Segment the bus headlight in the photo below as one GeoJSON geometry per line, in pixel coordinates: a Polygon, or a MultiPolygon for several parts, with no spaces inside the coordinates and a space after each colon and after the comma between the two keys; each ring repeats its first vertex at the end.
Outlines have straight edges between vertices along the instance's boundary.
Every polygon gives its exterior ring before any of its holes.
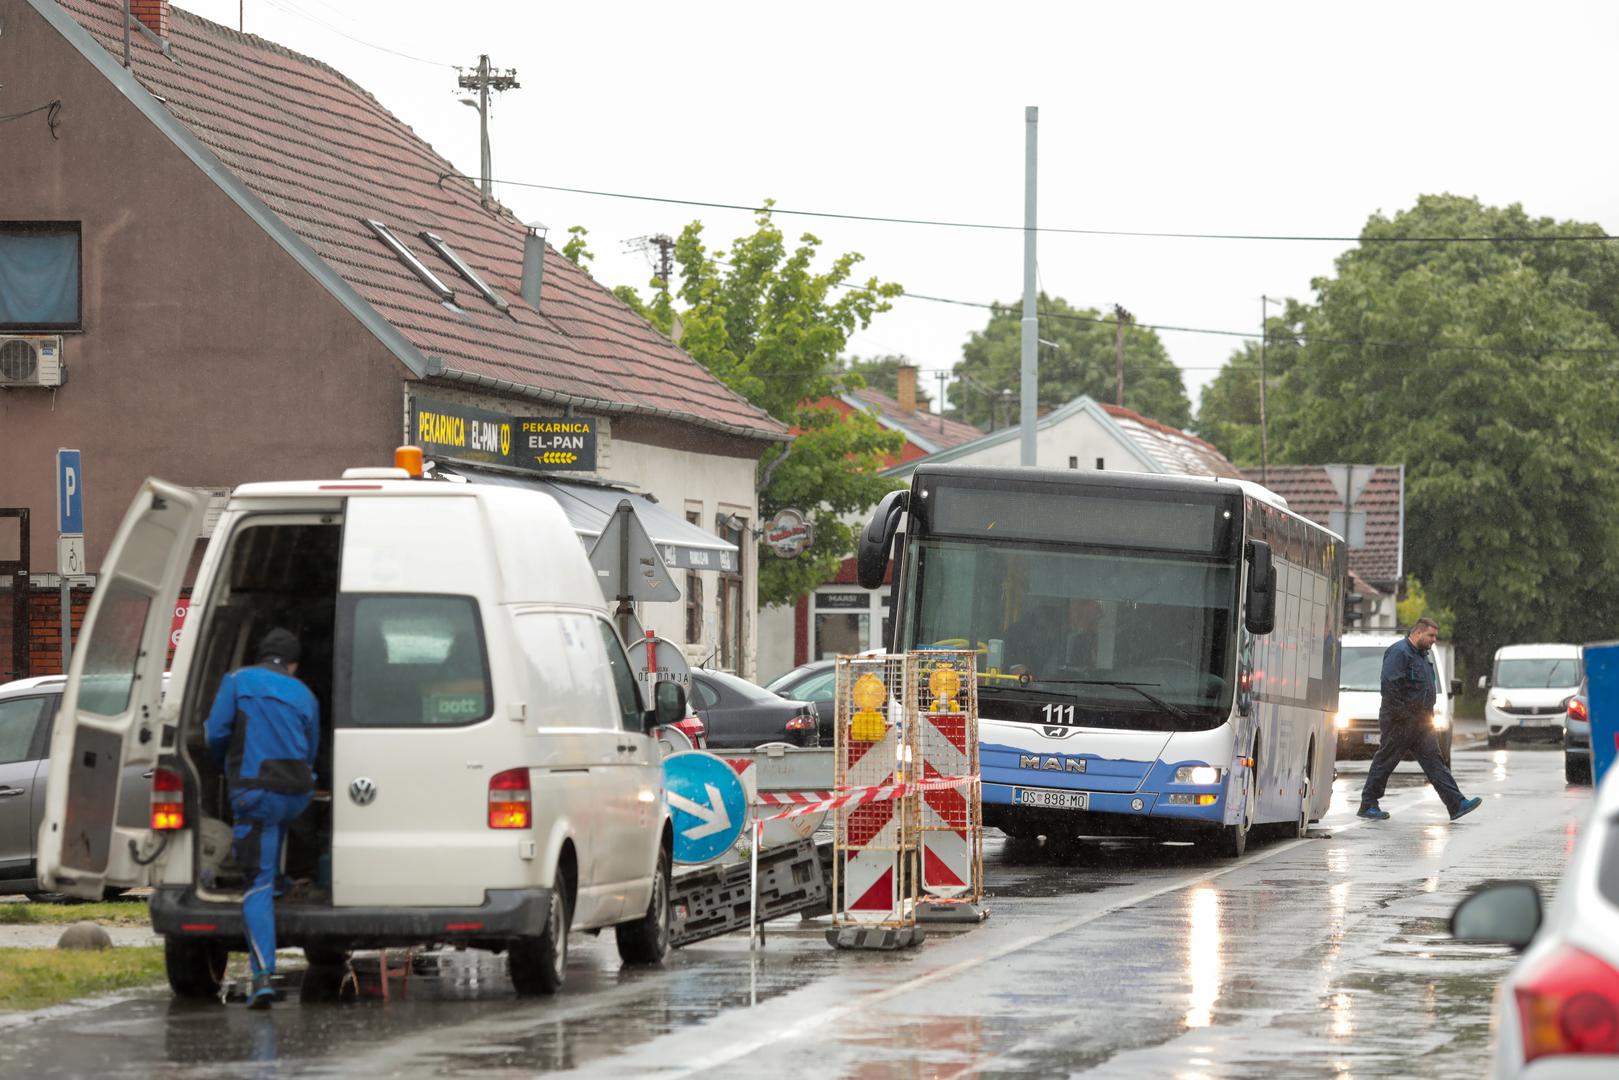
{"type": "Polygon", "coordinates": [[[1182,766],[1177,768],[1174,777],[1174,783],[1205,785],[1211,785],[1219,783],[1221,770],[1217,767],[1209,766],[1182,766]]]}
{"type": "Polygon", "coordinates": [[[1344,711],[1338,711],[1334,717],[1334,724],[1336,729],[1343,730],[1349,728],[1350,718],[1344,711]]]}

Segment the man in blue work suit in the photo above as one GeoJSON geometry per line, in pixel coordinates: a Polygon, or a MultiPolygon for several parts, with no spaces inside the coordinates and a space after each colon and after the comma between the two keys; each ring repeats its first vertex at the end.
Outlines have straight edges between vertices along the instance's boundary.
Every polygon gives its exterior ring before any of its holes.
{"type": "Polygon", "coordinates": [[[1464,797],[1442,757],[1431,722],[1437,693],[1437,675],[1428,653],[1438,636],[1438,624],[1427,617],[1419,618],[1407,637],[1386,649],[1381,673],[1380,742],[1364,785],[1358,816],[1374,820],[1387,820],[1391,815],[1377,806],[1391,774],[1408,752],[1414,754],[1426,777],[1444,803],[1452,821],[1476,809],[1483,800],[1464,797]]]}
{"type": "Polygon", "coordinates": [[[275,919],[273,901],[286,827],[308,807],[314,788],[314,766],[320,742],[319,708],[313,693],[295,677],[301,655],[300,642],[290,631],[276,627],[264,636],[257,651],[257,664],[228,674],[221,684],[206,724],[207,746],[215,762],[225,769],[234,823],[234,858],[249,880],[242,904],[253,976],[248,1008],[267,1009],[274,999],[271,978],[275,969],[275,919]]]}

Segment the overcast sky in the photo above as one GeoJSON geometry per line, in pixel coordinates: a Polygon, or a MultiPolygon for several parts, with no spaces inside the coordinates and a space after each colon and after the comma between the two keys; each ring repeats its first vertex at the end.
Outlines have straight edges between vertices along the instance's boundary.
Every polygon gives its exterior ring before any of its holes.
{"type": "MultiPolygon", "coordinates": [[[[1370,213],[1399,211],[1423,193],[1450,192],[1619,229],[1619,141],[1612,137],[1613,74],[1619,67],[1619,5],[1600,3],[993,3],[523,2],[505,0],[245,0],[245,28],[329,63],[360,83],[467,174],[478,173],[477,113],[458,103],[455,63],[473,67],[483,51],[497,68],[515,68],[522,88],[498,96],[491,117],[496,179],[745,205],[773,196],[781,208],[1022,225],[1025,105],[1039,106],[1039,215],[1042,226],[1133,230],[1355,236],[1370,213]]],[[[1346,244],[1042,236],[1038,255],[1043,289],[1082,307],[1123,303],[1141,322],[1254,332],[1263,295],[1304,297],[1346,244]]],[[[789,237],[812,230],[830,253],[860,251],[864,271],[922,294],[979,302],[1019,300],[1022,286],[1022,233],[783,217],[789,237]]],[[[495,191],[522,219],[544,221],[559,248],[569,225],[587,226],[599,281],[644,286],[651,265],[623,242],[702,220],[715,246],[751,229],[749,213],[549,192],[507,184],[495,191]]],[[[902,298],[850,344],[855,353],[902,352],[921,364],[930,389],[988,312],[902,298]]],[[[1194,401],[1238,342],[1226,336],[1162,332],[1194,401]]],[[[234,27],[240,0],[183,0],[177,5],[234,27]]]]}

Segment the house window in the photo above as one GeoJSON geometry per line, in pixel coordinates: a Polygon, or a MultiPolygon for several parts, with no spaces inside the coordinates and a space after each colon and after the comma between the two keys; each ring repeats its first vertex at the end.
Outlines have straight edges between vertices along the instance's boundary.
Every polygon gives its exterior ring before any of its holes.
{"type": "Polygon", "coordinates": [[[1078,456],[1070,456],[1068,460],[1068,466],[1070,470],[1078,470],[1078,456]]]}
{"type": "Polygon", "coordinates": [[[1103,457],[1096,457],[1096,470],[1104,470],[1105,466],[1105,462],[1103,457]]]}
{"type": "MultiPolygon", "coordinates": [[[[703,589],[701,576],[696,572],[687,572],[686,577],[685,600],[685,641],[689,644],[702,643],[704,614],[703,603],[703,589]]],[[[701,526],[701,510],[686,510],[686,521],[701,526]]]]}
{"type": "Polygon", "coordinates": [[[0,332],[45,332],[82,330],[81,287],[81,226],[75,222],[0,222],[0,332]]]}
{"type": "Polygon", "coordinates": [[[725,670],[740,673],[745,634],[744,625],[744,570],[746,563],[748,533],[746,520],[732,513],[721,513],[718,534],[738,548],[738,570],[734,573],[723,573],[719,576],[718,597],[720,622],[719,631],[720,666],[725,670]]]}

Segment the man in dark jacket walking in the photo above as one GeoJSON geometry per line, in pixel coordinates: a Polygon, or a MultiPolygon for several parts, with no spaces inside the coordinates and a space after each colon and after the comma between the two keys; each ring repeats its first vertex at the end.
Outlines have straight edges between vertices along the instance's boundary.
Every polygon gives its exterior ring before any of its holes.
{"type": "Polygon", "coordinates": [[[1438,626],[1431,618],[1419,618],[1407,637],[1386,649],[1381,673],[1380,746],[1372,761],[1363,790],[1358,816],[1375,820],[1387,820],[1391,815],[1377,806],[1391,774],[1408,752],[1414,754],[1426,777],[1445,804],[1453,821],[1477,808],[1483,800],[1464,797],[1442,757],[1431,721],[1437,694],[1437,675],[1428,653],[1438,636],[1438,626]]]}
{"type": "Polygon", "coordinates": [[[277,627],[264,636],[257,652],[258,664],[231,672],[222,682],[206,723],[208,749],[215,762],[226,770],[232,812],[235,861],[249,879],[242,909],[249,945],[252,986],[248,1002],[249,1008],[268,1008],[273,1000],[271,980],[275,970],[275,920],[273,900],[286,828],[309,805],[314,788],[314,766],[320,743],[319,705],[310,689],[294,677],[301,657],[301,645],[291,632],[277,627]]]}

